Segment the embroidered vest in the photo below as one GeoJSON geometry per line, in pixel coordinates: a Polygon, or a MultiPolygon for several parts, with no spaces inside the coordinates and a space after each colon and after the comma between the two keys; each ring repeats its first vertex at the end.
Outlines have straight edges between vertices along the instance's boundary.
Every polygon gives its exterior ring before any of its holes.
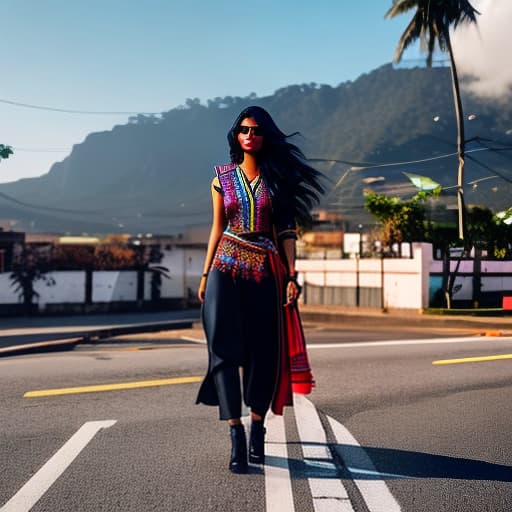
{"type": "Polygon", "coordinates": [[[221,166],[216,166],[215,169],[221,186],[227,223],[227,227],[219,242],[212,266],[222,272],[230,273],[234,277],[251,280],[258,282],[269,275],[268,252],[276,250],[271,238],[273,237],[272,210],[272,203],[269,191],[261,177],[252,185],[243,172],[236,164],[221,166]]]}

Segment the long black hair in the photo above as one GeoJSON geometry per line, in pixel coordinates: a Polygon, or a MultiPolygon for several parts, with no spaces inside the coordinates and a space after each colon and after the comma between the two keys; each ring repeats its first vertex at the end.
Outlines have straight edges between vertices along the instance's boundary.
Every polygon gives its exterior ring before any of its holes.
{"type": "Polygon", "coordinates": [[[319,195],[325,191],[320,181],[323,175],[318,171],[306,163],[306,158],[298,147],[286,140],[298,134],[298,132],[287,135],[281,131],[266,110],[258,106],[250,106],[240,113],[227,135],[232,163],[239,164],[243,162],[244,154],[238,140],[239,127],[242,121],[247,118],[254,118],[262,131],[263,139],[262,149],[257,153],[256,158],[262,177],[270,191],[275,211],[291,214],[300,225],[306,226],[312,223],[311,208],[319,202],[319,195]]]}

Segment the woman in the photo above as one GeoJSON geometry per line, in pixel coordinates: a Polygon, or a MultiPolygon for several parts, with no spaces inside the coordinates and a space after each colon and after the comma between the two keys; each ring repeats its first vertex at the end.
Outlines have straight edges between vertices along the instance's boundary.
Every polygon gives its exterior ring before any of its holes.
{"type": "Polygon", "coordinates": [[[209,349],[209,369],[198,394],[197,403],[219,406],[220,419],[229,421],[232,446],[229,469],[234,473],[246,473],[248,468],[245,432],[241,420],[241,403],[240,368],[243,368],[243,400],[251,410],[251,423],[249,460],[254,463],[264,463],[264,418],[271,405],[274,412],[282,415],[283,405],[291,405],[290,377],[283,337],[282,305],[289,308],[295,304],[299,294],[295,268],[296,221],[303,223],[311,221],[310,208],[323,190],[319,182],[320,173],[307,165],[301,152],[276,125],[268,113],[261,107],[252,106],[241,112],[228,134],[231,164],[215,167],[216,175],[212,182],[213,220],[198,297],[203,304],[202,316],[209,349]],[[286,298],[280,297],[285,289],[286,298]]]}

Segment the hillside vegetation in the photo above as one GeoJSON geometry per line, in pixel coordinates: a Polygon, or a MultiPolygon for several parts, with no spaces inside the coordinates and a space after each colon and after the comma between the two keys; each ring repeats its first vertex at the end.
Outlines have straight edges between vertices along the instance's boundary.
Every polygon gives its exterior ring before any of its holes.
{"type": "MultiPolygon", "coordinates": [[[[345,174],[338,187],[325,197],[324,206],[343,213],[349,223],[370,222],[363,208],[363,189],[368,188],[390,194],[411,194],[413,190],[403,172],[427,175],[448,188],[456,183],[456,157],[383,167],[362,168],[361,162],[382,163],[422,160],[455,152],[456,133],[449,70],[445,68],[394,69],[387,65],[336,87],[314,84],[292,85],[278,90],[271,96],[258,98],[253,95],[247,98],[229,97],[210,100],[205,105],[191,98],[185,106],[162,113],[161,117],[137,116],[109,131],[91,134],[62,161],[55,163],[45,176],[0,185],[0,218],[20,220],[17,229],[84,233],[127,232],[177,233],[189,226],[207,224],[210,218],[209,182],[213,174],[213,165],[229,161],[226,134],[233,120],[243,107],[257,103],[269,110],[284,132],[302,132],[296,140],[309,158],[341,160],[353,163],[318,162],[317,166],[335,183],[345,174]]],[[[466,203],[484,204],[496,210],[510,207],[510,180],[512,176],[512,151],[479,151],[472,154],[479,162],[468,159],[466,170],[466,203]],[[496,176],[474,185],[470,182],[487,176],[496,176]]],[[[492,102],[464,94],[465,115],[476,114],[476,119],[466,122],[467,139],[477,136],[490,140],[483,142],[493,148],[512,144],[512,104],[508,98],[492,102]]],[[[469,143],[468,149],[484,149],[481,142],[469,143]]]]}

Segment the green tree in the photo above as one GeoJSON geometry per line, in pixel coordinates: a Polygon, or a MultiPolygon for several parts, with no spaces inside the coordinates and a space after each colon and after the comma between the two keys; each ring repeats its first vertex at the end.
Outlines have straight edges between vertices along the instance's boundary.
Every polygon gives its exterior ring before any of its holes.
{"type": "Polygon", "coordinates": [[[511,255],[512,225],[505,223],[487,207],[473,206],[468,212],[468,219],[467,223],[468,231],[468,243],[466,244],[469,248],[474,247],[477,251],[480,249],[486,249],[489,255],[497,259],[502,259],[511,255]]]}
{"type": "Polygon", "coordinates": [[[434,194],[432,192],[420,191],[411,198],[405,200],[398,197],[390,197],[385,195],[372,192],[365,193],[365,208],[382,224],[381,238],[381,242],[386,246],[390,247],[395,243],[427,240],[429,231],[427,223],[425,219],[425,201],[434,194]]]}
{"type": "Polygon", "coordinates": [[[389,19],[415,8],[415,14],[400,39],[395,54],[394,61],[399,62],[402,57],[404,50],[418,39],[421,41],[422,49],[427,52],[426,62],[428,66],[432,66],[432,59],[436,42],[441,50],[449,53],[453,93],[457,123],[457,131],[458,175],[457,183],[458,217],[459,238],[464,239],[465,234],[464,217],[465,211],[463,193],[463,177],[465,158],[465,146],[463,113],[457,71],[450,36],[450,27],[456,28],[462,22],[476,23],[477,12],[468,0],[393,0],[393,4],[386,14],[389,19]]]}
{"type": "Polygon", "coordinates": [[[29,246],[24,246],[23,250],[18,254],[13,263],[12,270],[10,277],[11,285],[24,305],[25,314],[31,314],[34,310],[34,300],[38,300],[39,294],[34,288],[35,281],[43,280],[48,286],[52,286],[56,283],[53,278],[46,274],[52,270],[49,257],[45,248],[41,249],[29,246]]]}
{"type": "MultiPolygon", "coordinates": [[[[488,257],[501,259],[512,256],[512,225],[506,212],[495,216],[489,208],[476,206],[469,208],[466,217],[466,236],[462,245],[457,237],[457,230],[455,224],[444,224],[432,223],[426,220],[425,204],[428,199],[440,193],[440,188],[432,191],[421,191],[408,200],[367,191],[365,198],[365,207],[381,224],[381,230],[377,233],[378,239],[385,248],[401,242],[423,241],[432,242],[434,246],[442,251],[444,262],[443,288],[439,290],[439,305],[443,302],[449,310],[452,306],[453,295],[456,290],[455,283],[463,259],[467,257],[474,246],[474,259],[481,259],[483,250],[487,251],[488,257]],[[455,266],[452,271],[451,261],[455,261],[455,266]],[[452,253],[453,246],[459,249],[452,253]]],[[[509,217],[512,218],[512,209],[509,217]]]]}
{"type": "Polygon", "coordinates": [[[496,225],[496,233],[493,239],[494,245],[493,256],[497,259],[512,258],[512,224],[511,220],[512,216],[512,209],[509,209],[503,217],[500,213],[494,215],[493,219],[496,225]]]}
{"type": "Polygon", "coordinates": [[[0,160],[9,158],[10,155],[13,154],[13,151],[11,147],[7,145],[1,144],[0,145],[0,160]]]}

